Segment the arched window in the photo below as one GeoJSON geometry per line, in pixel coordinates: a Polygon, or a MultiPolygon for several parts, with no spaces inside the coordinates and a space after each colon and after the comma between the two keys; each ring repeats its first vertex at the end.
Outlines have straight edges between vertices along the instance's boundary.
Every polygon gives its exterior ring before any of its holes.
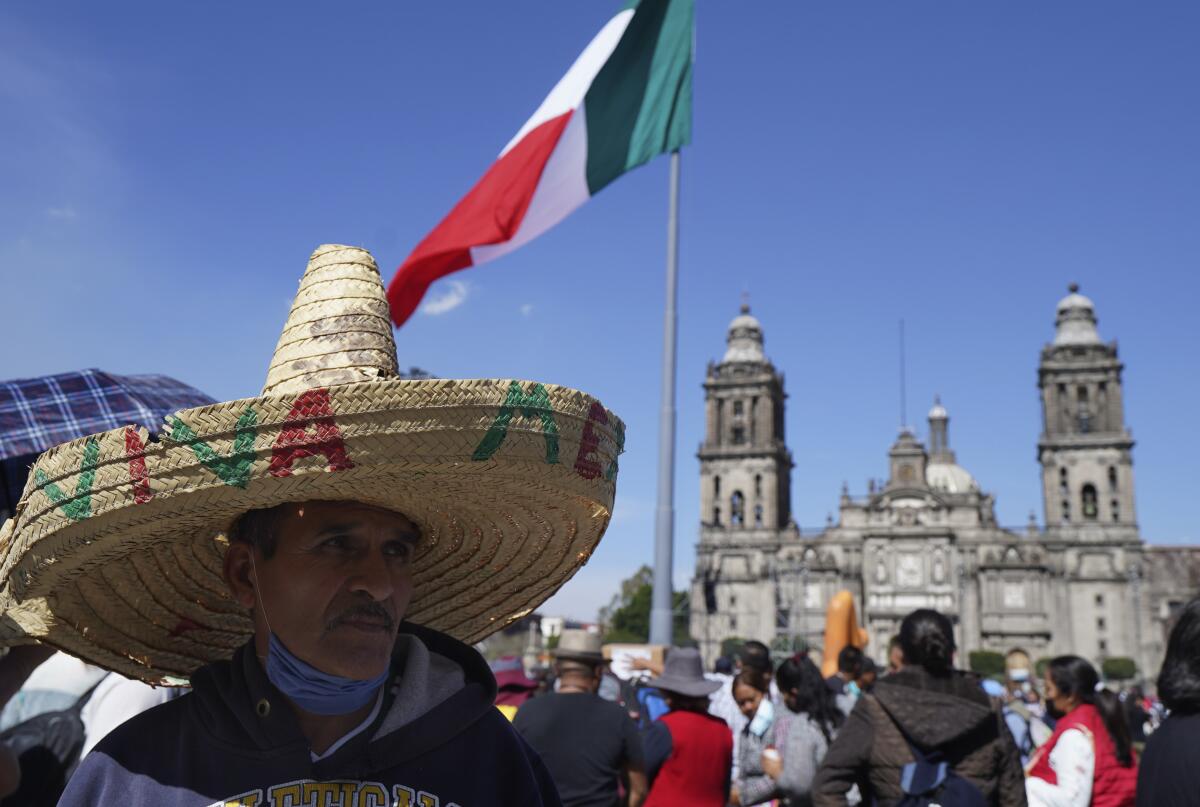
{"type": "Polygon", "coordinates": [[[1110,466],[1108,470],[1108,475],[1109,491],[1115,493],[1118,489],[1118,478],[1116,466],[1110,466]]]}
{"type": "Polygon", "coordinates": [[[1090,409],[1088,387],[1081,385],[1077,387],[1076,395],[1077,403],[1077,420],[1079,433],[1086,434],[1092,432],[1092,415],[1090,409]]]}
{"type": "Polygon", "coordinates": [[[755,491],[755,497],[762,497],[762,474],[757,474],[754,479],[755,491]]]}
{"type": "Polygon", "coordinates": [[[1118,499],[1115,498],[1110,501],[1111,511],[1111,517],[1113,522],[1116,523],[1120,521],[1120,512],[1118,499]]]}
{"type": "Polygon", "coordinates": [[[738,426],[734,426],[732,430],[732,441],[733,445],[742,445],[746,443],[745,427],[740,425],[738,426]]]}
{"type": "Polygon", "coordinates": [[[739,491],[734,491],[731,497],[731,525],[737,527],[744,526],[744,495],[739,491]]]}
{"type": "Polygon", "coordinates": [[[1069,499],[1063,498],[1061,503],[1062,507],[1062,522],[1070,522],[1071,518],[1070,513],[1070,506],[1069,499]]]}
{"type": "Polygon", "coordinates": [[[1090,483],[1084,485],[1081,492],[1081,507],[1082,517],[1087,520],[1096,520],[1098,513],[1097,493],[1095,487],[1090,483]]]}
{"type": "Polygon", "coordinates": [[[1068,471],[1066,467],[1061,467],[1059,476],[1060,482],[1060,493],[1065,499],[1069,494],[1069,486],[1068,471]]]}
{"type": "Polygon", "coordinates": [[[714,497],[719,499],[721,492],[721,479],[719,475],[715,475],[713,478],[713,485],[714,497]]]}
{"type": "Polygon", "coordinates": [[[761,504],[756,504],[754,508],[754,521],[755,527],[763,527],[763,508],[761,504]]]}

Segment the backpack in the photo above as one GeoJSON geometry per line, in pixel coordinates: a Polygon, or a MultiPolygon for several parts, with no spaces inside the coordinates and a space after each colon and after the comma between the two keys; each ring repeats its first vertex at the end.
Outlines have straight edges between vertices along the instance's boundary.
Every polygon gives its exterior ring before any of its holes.
{"type": "Polygon", "coordinates": [[[915,758],[914,762],[905,764],[901,771],[901,787],[905,795],[896,803],[895,807],[989,807],[989,803],[980,790],[972,783],[956,774],[939,749],[926,753],[922,752],[906,733],[901,729],[901,733],[915,758]]]}
{"type": "Polygon", "coordinates": [[[85,740],[85,729],[80,714],[99,682],[79,697],[73,705],[66,709],[42,713],[0,732],[0,743],[8,747],[18,759],[21,775],[19,790],[0,801],[0,807],[36,807],[56,805],[70,777],[78,763],[85,740]]]}
{"type": "Polygon", "coordinates": [[[646,685],[643,680],[635,684],[634,701],[637,705],[638,716],[637,723],[637,728],[643,731],[647,729],[663,715],[669,711],[666,701],[658,689],[646,685]]]}

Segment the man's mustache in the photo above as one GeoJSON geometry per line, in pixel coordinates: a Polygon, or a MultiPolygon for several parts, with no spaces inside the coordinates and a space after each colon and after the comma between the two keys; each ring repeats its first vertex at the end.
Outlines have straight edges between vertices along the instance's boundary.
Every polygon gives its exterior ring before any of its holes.
{"type": "Polygon", "coordinates": [[[380,603],[372,601],[367,601],[354,604],[328,622],[327,629],[332,629],[348,622],[359,621],[365,621],[378,622],[390,630],[394,627],[396,621],[394,616],[380,603]]]}

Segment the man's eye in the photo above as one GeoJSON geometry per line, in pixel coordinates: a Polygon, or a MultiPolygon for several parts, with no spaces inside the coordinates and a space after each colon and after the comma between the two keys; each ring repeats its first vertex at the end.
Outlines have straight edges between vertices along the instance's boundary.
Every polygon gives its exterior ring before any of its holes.
{"type": "Polygon", "coordinates": [[[414,551],[412,545],[406,542],[394,542],[385,545],[385,554],[391,557],[402,559],[409,559],[414,551]]]}
{"type": "Polygon", "coordinates": [[[347,545],[347,539],[342,535],[330,537],[322,541],[320,545],[324,548],[337,549],[344,549],[347,545]]]}

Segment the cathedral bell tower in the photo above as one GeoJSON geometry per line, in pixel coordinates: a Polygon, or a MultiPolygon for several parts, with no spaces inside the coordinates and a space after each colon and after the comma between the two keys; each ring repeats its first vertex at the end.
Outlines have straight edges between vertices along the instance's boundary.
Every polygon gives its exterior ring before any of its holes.
{"type": "Polygon", "coordinates": [[[784,380],[764,354],[762,327],[744,303],[740,314],[729,325],[726,351],[722,362],[709,364],[704,385],[706,400],[706,434],[698,454],[700,462],[702,534],[711,530],[779,530],[790,522],[790,470],[793,462],[784,440],[784,380]]]}
{"type": "Polygon", "coordinates": [[[1037,447],[1042,471],[1046,527],[1066,535],[1118,537],[1136,533],[1132,455],[1133,440],[1124,423],[1121,374],[1123,367],[1118,359],[1116,342],[1103,343],[1098,333],[1093,302],[1079,293],[1079,287],[1072,283],[1069,295],[1058,302],[1055,339],[1043,348],[1039,368],[1039,383],[1043,412],[1043,430],[1037,447]]]}

